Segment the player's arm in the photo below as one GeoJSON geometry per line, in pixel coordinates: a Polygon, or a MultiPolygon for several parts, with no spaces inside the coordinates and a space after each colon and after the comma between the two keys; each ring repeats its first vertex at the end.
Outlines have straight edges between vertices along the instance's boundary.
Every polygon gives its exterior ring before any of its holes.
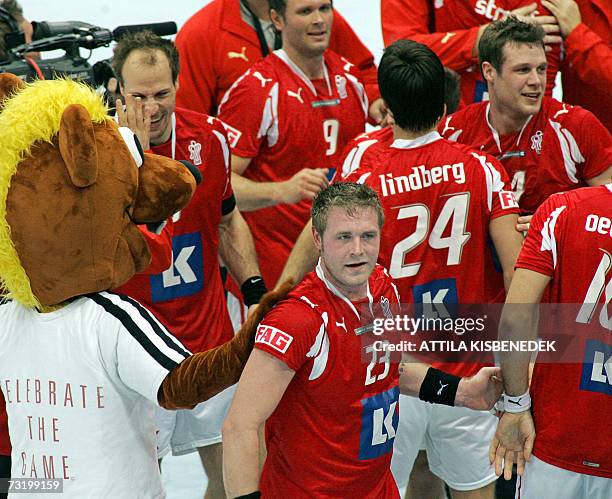
{"type": "Polygon", "coordinates": [[[276,284],[276,288],[286,281],[291,280],[297,283],[303,278],[305,274],[313,269],[316,265],[319,255],[315,245],[312,233],[312,220],[310,219],[302,231],[295,243],[282,272],[276,284]]]}
{"type": "Polygon", "coordinates": [[[248,294],[256,293],[252,296],[245,296],[245,304],[249,307],[257,303],[266,290],[258,264],[256,250],[250,229],[237,207],[234,207],[232,211],[222,217],[219,227],[219,254],[234,280],[243,288],[249,281],[253,288],[248,294]]]}
{"type": "MultiPolygon", "coordinates": [[[[512,403],[512,410],[518,412],[505,412],[500,419],[496,433],[489,450],[490,461],[495,464],[496,474],[501,475],[503,470],[506,479],[511,479],[513,463],[517,464],[517,472],[522,476],[525,461],[530,459],[535,433],[533,422],[529,408],[531,404],[526,404],[528,398],[530,352],[513,352],[500,352],[500,360],[504,385],[506,411],[512,403]]],[[[528,269],[519,268],[516,272],[508,293],[500,321],[499,332],[500,339],[513,341],[532,340],[537,337],[538,315],[538,305],[551,277],[528,269]]]]}
{"type": "Polygon", "coordinates": [[[460,377],[449,374],[434,368],[427,364],[406,356],[399,366],[400,377],[399,382],[400,394],[416,397],[427,402],[452,406],[465,407],[475,410],[490,410],[498,400],[502,392],[502,384],[500,378],[500,369],[495,367],[484,367],[475,375],[471,377],[460,377]]]}
{"type": "Polygon", "coordinates": [[[586,183],[590,186],[595,186],[604,185],[608,183],[612,182],[612,165],[601,174],[586,180],[586,183]]]}
{"type": "Polygon", "coordinates": [[[557,18],[561,34],[565,40],[565,52],[567,61],[585,84],[591,83],[602,88],[612,87],[612,49],[609,44],[582,22],[580,10],[575,0],[543,0],[542,4],[557,18]]]}
{"type": "Polygon", "coordinates": [[[489,226],[489,233],[498,255],[502,268],[504,279],[504,285],[507,292],[513,277],[515,264],[522,247],[523,239],[522,235],[515,230],[519,216],[515,214],[510,214],[497,217],[490,221],[489,226]]]}
{"type": "Polygon", "coordinates": [[[583,157],[583,161],[577,164],[577,176],[590,186],[603,185],[612,182],[612,135],[603,123],[591,112],[578,107],[573,107],[564,115],[561,123],[563,131],[573,137],[583,157]]]}
{"type": "MultiPolygon", "coordinates": [[[[528,269],[518,268],[516,272],[508,293],[500,321],[499,332],[500,339],[517,341],[524,340],[535,340],[537,336],[538,314],[538,306],[543,293],[551,278],[546,275],[528,269]]],[[[500,360],[504,382],[505,392],[510,395],[520,395],[526,392],[528,387],[528,367],[531,356],[531,352],[500,352],[500,360]]]]}
{"type": "Polygon", "coordinates": [[[323,168],[305,168],[299,171],[288,180],[280,182],[257,182],[242,176],[253,159],[232,154],[232,185],[241,211],[252,211],[280,204],[294,204],[304,199],[311,200],[324,188],[328,185],[327,174],[329,169],[323,168]]]}
{"type": "Polygon", "coordinates": [[[258,430],[276,408],[295,373],[284,362],[261,350],[254,350],[247,362],[222,429],[223,441],[223,471],[226,494],[231,498],[252,493],[259,489],[259,445],[258,430]]]}

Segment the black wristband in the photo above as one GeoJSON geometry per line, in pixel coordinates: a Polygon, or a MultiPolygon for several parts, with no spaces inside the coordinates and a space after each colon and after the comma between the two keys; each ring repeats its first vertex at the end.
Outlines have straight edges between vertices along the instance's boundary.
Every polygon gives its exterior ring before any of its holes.
{"type": "Polygon", "coordinates": [[[241,291],[245,305],[248,307],[255,304],[258,304],[261,298],[267,291],[265,284],[261,276],[254,276],[247,279],[241,286],[241,291]]]}
{"type": "Polygon", "coordinates": [[[457,390],[461,377],[446,373],[430,366],[428,370],[419,390],[419,399],[431,403],[441,404],[451,406],[455,406],[455,398],[457,390]]]}
{"type": "Polygon", "coordinates": [[[260,491],[256,491],[245,495],[238,496],[234,499],[258,499],[262,496],[261,495],[260,491]]]}

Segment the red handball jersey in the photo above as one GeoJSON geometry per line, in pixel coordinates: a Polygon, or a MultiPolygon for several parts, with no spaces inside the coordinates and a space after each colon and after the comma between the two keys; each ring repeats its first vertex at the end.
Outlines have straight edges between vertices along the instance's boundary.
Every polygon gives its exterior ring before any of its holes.
{"type": "MultiPolygon", "coordinates": [[[[208,114],[215,114],[223,96],[230,86],[255,63],[262,58],[262,52],[256,31],[242,19],[240,4],[240,0],[212,0],[185,22],[176,38],[176,45],[180,55],[181,65],[177,103],[182,107],[208,114]]],[[[372,101],[380,97],[377,81],[377,72],[372,53],[361,41],[344,18],[335,9],[329,48],[347,59],[357,66],[363,76],[369,99],[372,101]]]]}
{"type": "Polygon", "coordinates": [[[176,126],[171,138],[164,144],[151,147],[154,153],[179,160],[188,160],[200,169],[203,178],[189,205],[173,218],[172,252],[173,264],[161,273],[151,275],[138,274],[116,291],[131,296],[147,306],[174,335],[192,352],[205,351],[232,338],[233,331],[226,307],[218,260],[219,223],[222,215],[230,213],[236,207],[230,181],[230,152],[223,126],[217,119],[178,107],[175,112],[176,126]]]}
{"type": "MultiPolygon", "coordinates": [[[[219,117],[226,126],[233,154],[253,160],[242,175],[255,182],[284,182],[304,168],[333,168],[337,163],[341,153],[348,141],[364,131],[368,105],[363,86],[354,72],[355,67],[334,53],[327,51],[324,57],[325,79],[311,81],[288,57],[284,51],[279,50],[256,64],[238,80],[225,96],[220,108],[219,117]]],[[[250,212],[242,212],[252,231],[264,280],[269,286],[276,282],[293,245],[310,216],[310,202],[305,200],[296,204],[283,204],[250,212]]]]}
{"type": "MultiPolygon", "coordinates": [[[[508,15],[514,9],[538,2],[537,15],[553,15],[537,0],[381,0],[381,16],[384,42],[386,46],[399,39],[409,39],[428,45],[438,56],[444,65],[458,72],[461,77],[461,106],[488,99],[487,85],[482,78],[478,64],[478,58],[473,56],[473,52],[479,27],[508,15]]],[[[546,94],[551,96],[560,62],[560,49],[557,44],[547,55],[548,64],[546,94]]]]}
{"type": "MultiPolygon", "coordinates": [[[[403,302],[423,305],[423,311],[430,309],[442,317],[451,316],[449,310],[457,304],[484,304],[498,301],[504,292],[503,275],[496,269],[488,235],[490,221],[501,216],[518,213],[518,207],[511,192],[506,190],[507,177],[503,167],[492,158],[441,138],[436,131],[414,140],[397,140],[388,145],[393,136],[390,131],[379,131],[361,137],[343,165],[343,171],[351,172],[343,179],[367,184],[378,193],[385,212],[385,224],[382,232],[379,262],[388,269],[397,286],[403,302]]],[[[464,362],[451,364],[435,364],[440,368],[463,376],[474,374],[482,364],[474,362],[483,358],[468,352],[461,356],[464,362]]]]}
{"type": "Polygon", "coordinates": [[[369,332],[358,336],[355,330],[371,320],[363,317],[364,310],[385,310],[388,317],[399,305],[398,295],[387,272],[377,265],[368,281],[368,298],[358,303],[351,302],[325,277],[320,263],[294,290],[261,321],[256,334],[255,348],[262,350],[285,362],[296,373],[277,407],[266,423],[267,458],[262,473],[260,484],[263,497],[309,499],[314,497],[337,498],[355,497],[376,499],[400,497],[390,470],[390,462],[399,416],[398,368],[387,353],[376,351],[373,345],[378,337],[369,332]]]}
{"type": "Polygon", "coordinates": [[[11,456],[11,450],[10,439],[8,429],[8,417],[7,415],[4,397],[2,392],[0,392],[0,456],[11,456]]]}
{"type": "Polygon", "coordinates": [[[516,265],[551,277],[548,296],[551,302],[581,304],[575,319],[575,335],[581,335],[583,364],[536,364],[531,383],[532,409],[537,435],[533,452],[537,457],[555,466],[580,473],[612,478],[612,464],[610,418],[612,411],[612,341],[599,341],[612,333],[609,306],[612,294],[612,185],[585,188],[551,196],[538,210],[532,220],[528,236],[516,265]],[[600,330],[597,341],[588,337],[600,330]],[[581,333],[589,324],[587,334],[581,333]]]}
{"type": "Polygon", "coordinates": [[[441,134],[447,139],[469,145],[499,158],[512,179],[512,187],[523,212],[532,212],[551,194],[586,186],[586,181],[601,174],[612,165],[612,137],[606,128],[589,111],[544,97],[541,110],[529,119],[519,132],[500,137],[489,121],[489,103],[475,104],[453,114],[445,119],[439,128],[441,134]]]}

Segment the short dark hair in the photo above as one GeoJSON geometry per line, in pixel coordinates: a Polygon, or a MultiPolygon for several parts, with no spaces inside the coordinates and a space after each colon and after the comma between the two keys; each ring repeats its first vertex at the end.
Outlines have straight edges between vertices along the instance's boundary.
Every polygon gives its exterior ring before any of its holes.
{"type": "Polygon", "coordinates": [[[19,3],[15,0],[2,0],[0,3],[0,8],[4,9],[5,13],[8,14],[9,18],[5,19],[3,14],[0,18],[0,60],[4,60],[8,55],[6,51],[5,36],[7,34],[15,31],[15,27],[16,25],[19,32],[22,28],[18,25],[24,21],[23,10],[19,3]]]}
{"type": "MultiPolygon", "coordinates": [[[[270,9],[274,9],[277,12],[283,17],[284,17],[287,5],[287,0],[268,0],[269,6],[270,9]]],[[[331,0],[332,6],[333,4],[333,0],[331,0]]]]}
{"type": "Polygon", "coordinates": [[[268,0],[270,10],[274,10],[280,14],[282,16],[286,15],[285,14],[287,4],[287,0],[268,0]]]}
{"type": "Polygon", "coordinates": [[[507,43],[517,44],[540,45],[544,50],[544,39],[545,33],[543,28],[539,25],[524,22],[513,16],[509,16],[507,19],[496,21],[488,25],[483,32],[478,46],[479,60],[479,65],[482,73],[482,66],[484,61],[488,62],[500,73],[504,60],[503,48],[507,43]]]}
{"type": "Polygon", "coordinates": [[[361,209],[373,208],[376,212],[378,220],[378,227],[382,228],[384,221],[384,212],[379,199],[375,191],[371,188],[363,184],[348,182],[337,182],[322,190],[315,198],[312,205],[311,212],[313,227],[322,236],[327,226],[329,212],[332,208],[336,207],[344,209],[351,216],[355,216],[361,209]]]}
{"type": "Polygon", "coordinates": [[[170,40],[161,37],[148,30],[144,30],[139,32],[127,33],[122,36],[113,49],[113,59],[112,63],[113,69],[118,79],[122,82],[122,69],[130,53],[135,50],[143,50],[149,53],[150,57],[145,61],[148,65],[155,65],[158,61],[155,51],[161,51],[167,58],[171,71],[172,77],[172,81],[176,83],[179,71],[179,56],[175,44],[170,40]]]}
{"type": "Polygon", "coordinates": [[[395,121],[401,128],[416,132],[421,132],[431,129],[442,116],[444,112],[445,82],[444,68],[440,60],[432,50],[423,44],[410,40],[398,40],[385,49],[378,71],[378,81],[381,94],[392,113],[395,121]]]}
{"type": "Polygon", "coordinates": [[[457,109],[459,104],[461,95],[460,88],[460,77],[455,71],[445,66],[444,68],[445,88],[445,97],[446,111],[447,115],[454,113],[457,109]]]}

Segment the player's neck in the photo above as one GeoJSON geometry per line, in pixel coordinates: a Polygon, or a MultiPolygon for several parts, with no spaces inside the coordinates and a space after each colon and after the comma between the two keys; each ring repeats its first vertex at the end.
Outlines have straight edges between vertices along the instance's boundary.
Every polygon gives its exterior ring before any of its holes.
{"type": "Polygon", "coordinates": [[[247,3],[252,12],[260,19],[264,21],[270,21],[269,6],[268,0],[247,0],[247,3]]]}
{"type": "Polygon", "coordinates": [[[488,118],[490,124],[497,132],[501,136],[511,134],[520,131],[530,117],[523,114],[517,114],[509,112],[500,105],[491,100],[488,118]]]}
{"type": "Polygon", "coordinates": [[[368,297],[368,286],[367,281],[360,285],[354,285],[350,286],[344,284],[334,277],[332,274],[327,268],[324,261],[322,261],[321,266],[324,275],[328,282],[332,284],[335,288],[351,302],[357,302],[368,297]]]}
{"type": "Polygon", "coordinates": [[[424,131],[415,132],[410,130],[404,129],[394,123],[392,126],[394,140],[414,140],[426,135],[432,132],[437,130],[437,126],[433,126],[433,127],[423,132],[424,131]]]}
{"type": "Polygon", "coordinates": [[[291,61],[298,66],[307,77],[312,80],[324,78],[323,55],[317,56],[308,56],[301,54],[290,46],[286,46],[283,43],[283,49],[291,61]]]}

